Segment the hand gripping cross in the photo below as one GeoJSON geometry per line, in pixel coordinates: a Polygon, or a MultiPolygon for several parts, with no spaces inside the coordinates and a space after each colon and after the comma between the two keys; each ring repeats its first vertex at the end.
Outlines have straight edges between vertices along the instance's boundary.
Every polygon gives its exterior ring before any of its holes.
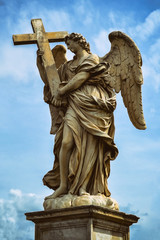
{"type": "Polygon", "coordinates": [[[43,52],[44,52],[42,59],[43,64],[46,74],[47,79],[50,89],[52,97],[54,97],[57,90],[60,82],[54,59],[50,48],[49,42],[59,42],[64,41],[65,36],[69,33],[67,32],[45,32],[45,31],[42,20],[40,19],[32,19],[31,22],[34,34],[27,34],[13,35],[13,39],[14,45],[33,44],[37,44],[39,50],[43,52]]]}

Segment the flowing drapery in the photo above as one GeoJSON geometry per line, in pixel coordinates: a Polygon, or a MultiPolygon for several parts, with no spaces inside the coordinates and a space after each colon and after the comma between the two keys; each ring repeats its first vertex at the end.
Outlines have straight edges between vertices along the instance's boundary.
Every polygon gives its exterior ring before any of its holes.
{"type": "Polygon", "coordinates": [[[90,77],[81,87],[69,93],[67,97],[68,101],[68,105],[64,117],[56,134],[54,149],[55,159],[53,169],[46,174],[43,179],[44,184],[55,190],[59,187],[60,183],[59,160],[59,154],[63,137],[63,128],[65,122],[73,133],[74,145],[69,160],[68,189],[68,193],[74,194],[78,194],[80,189],[84,182],[87,183],[87,192],[93,195],[100,193],[110,197],[107,181],[110,173],[110,160],[114,160],[118,154],[118,150],[114,142],[114,122],[113,111],[116,105],[115,95],[112,89],[103,81],[107,73],[98,74],[98,66],[96,75],[96,67],[99,63],[99,58],[95,55],[91,54],[77,66],[72,65],[72,61],[67,62],[59,69],[59,73],[61,81],[66,83],[72,79],[77,73],[86,71],[91,72],[90,77]],[[94,69],[94,75],[93,72],[93,67],[94,69]]]}

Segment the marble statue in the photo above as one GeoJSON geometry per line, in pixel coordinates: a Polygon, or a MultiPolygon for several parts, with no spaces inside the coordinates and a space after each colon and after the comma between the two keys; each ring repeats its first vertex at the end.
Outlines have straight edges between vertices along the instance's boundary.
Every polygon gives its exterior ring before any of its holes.
{"type": "Polygon", "coordinates": [[[109,39],[111,43],[111,50],[104,57],[100,57],[90,52],[90,47],[86,40],[81,34],[73,33],[66,35],[65,40],[67,47],[75,55],[71,61],[67,61],[66,55],[66,48],[62,45],[58,45],[51,50],[54,58],[59,77],[59,85],[54,96],[51,94],[50,85],[48,84],[43,62],[42,61],[44,51],[37,50],[37,65],[42,79],[45,84],[44,89],[44,101],[49,104],[52,122],[51,130],[51,134],[55,134],[54,152],[55,158],[53,168],[43,177],[43,184],[54,190],[53,194],[45,198],[44,207],[46,210],[56,208],[89,204],[109,206],[114,209],[118,209],[117,202],[110,198],[111,193],[108,188],[107,180],[110,174],[110,162],[116,158],[118,153],[118,149],[114,142],[114,134],[115,130],[113,113],[116,107],[116,93],[121,92],[124,104],[127,109],[129,117],[134,126],[139,129],[145,129],[146,125],[144,119],[142,105],[141,86],[143,82],[142,69],[141,71],[142,62],[141,55],[139,50],[132,39],[122,32],[116,31],[109,34],[109,39]],[[102,204],[96,203],[101,199],[102,204]]]}

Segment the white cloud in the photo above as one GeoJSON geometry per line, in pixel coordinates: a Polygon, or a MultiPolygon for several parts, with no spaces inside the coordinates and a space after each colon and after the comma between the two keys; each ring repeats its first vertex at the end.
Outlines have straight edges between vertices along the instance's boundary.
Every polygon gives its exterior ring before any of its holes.
{"type": "Polygon", "coordinates": [[[160,53],[159,55],[160,49],[160,38],[158,39],[157,39],[155,43],[150,46],[148,50],[143,57],[143,68],[144,78],[147,79],[148,83],[149,84],[153,86],[156,92],[160,91],[159,90],[160,84],[160,53]]]}
{"type": "Polygon", "coordinates": [[[113,31],[121,31],[125,33],[128,33],[129,27],[132,21],[130,15],[128,16],[125,15],[125,16],[120,12],[114,11],[110,11],[108,14],[107,18],[109,23],[106,24],[106,26],[111,26],[109,27],[104,29],[104,28],[101,29],[99,33],[95,36],[94,35],[93,41],[95,44],[96,50],[98,55],[102,56],[106,54],[106,53],[110,51],[111,45],[110,41],[108,39],[108,35],[113,31]]]}
{"type": "Polygon", "coordinates": [[[88,25],[94,24],[93,22],[96,15],[97,14],[95,8],[93,8],[93,6],[91,2],[87,0],[86,1],[82,0],[75,2],[73,7],[74,9],[75,14],[80,22],[86,27],[88,25]]]}
{"type": "Polygon", "coordinates": [[[96,49],[96,51],[99,56],[102,56],[105,55],[108,51],[109,53],[110,47],[111,46],[109,41],[108,40],[108,34],[110,33],[105,30],[103,30],[97,35],[99,36],[94,37],[93,41],[94,41],[96,49]]]}
{"type": "Polygon", "coordinates": [[[57,11],[53,10],[44,9],[43,12],[40,12],[39,15],[42,19],[43,20],[46,31],[69,31],[71,28],[71,16],[66,12],[62,10],[57,11]]]}
{"type": "Polygon", "coordinates": [[[114,10],[116,11],[110,11],[108,14],[108,20],[110,24],[108,24],[112,27],[109,28],[109,32],[116,30],[119,30],[123,32],[126,32],[126,28],[127,30],[129,26],[132,25],[132,14],[129,12],[128,16],[126,13],[125,16],[122,12],[118,11],[114,10]]]}
{"type": "Polygon", "coordinates": [[[13,80],[18,81],[26,82],[30,80],[32,75],[32,77],[33,79],[37,77],[37,73],[36,64],[35,54],[33,49],[29,49],[25,46],[12,46],[8,43],[4,43],[6,44],[1,45],[1,57],[3,58],[3,62],[0,65],[0,76],[1,78],[6,77],[13,78],[13,80]]]}
{"type": "Polygon", "coordinates": [[[128,33],[129,25],[132,21],[130,15],[128,16],[125,15],[125,16],[120,12],[114,11],[110,11],[109,13],[108,11],[107,18],[108,22],[106,24],[107,27],[105,28],[101,28],[100,32],[92,39],[95,45],[96,49],[98,55],[102,56],[106,54],[106,53],[110,51],[111,45],[110,41],[108,39],[108,35],[113,31],[121,31],[127,33],[128,33]],[[108,27],[109,26],[111,27],[108,27]]]}
{"type": "MultiPolygon", "coordinates": [[[[160,72],[156,70],[156,66],[154,64],[153,66],[152,60],[147,58],[145,62],[144,60],[143,72],[144,78],[146,81],[147,79],[148,85],[152,86],[155,90],[157,92],[159,92],[160,82],[160,72]]],[[[160,58],[158,58],[157,62],[158,62],[160,58]]]]}
{"type": "Polygon", "coordinates": [[[137,25],[136,23],[136,19],[134,19],[134,14],[133,16],[130,12],[129,14],[124,16],[121,12],[114,11],[110,11],[108,14],[109,24],[110,22],[109,27],[105,29],[101,29],[95,41],[94,41],[98,50],[100,53],[104,53],[104,42],[106,42],[106,38],[109,33],[116,30],[124,32],[128,34],[135,39],[137,39],[137,43],[139,40],[143,41],[147,39],[153,35],[156,31],[156,29],[158,34],[158,29],[160,26],[160,10],[155,10],[148,15],[145,20],[137,25]]]}
{"type": "Polygon", "coordinates": [[[145,40],[151,36],[156,30],[158,31],[159,26],[160,28],[160,10],[156,10],[152,12],[148,15],[143,23],[141,23],[135,27],[132,27],[129,32],[133,35],[131,36],[137,37],[142,40],[145,40]]]}
{"type": "MultiPolygon", "coordinates": [[[[160,217],[154,214],[155,208],[156,210],[157,206],[152,205],[151,209],[148,210],[148,212],[143,212],[143,210],[139,208],[136,211],[132,204],[128,204],[127,206],[121,206],[121,211],[123,211],[127,213],[136,215],[137,216],[141,218],[138,221],[138,223],[134,224],[130,227],[130,235],[131,239],[136,240],[143,240],[143,239],[147,240],[154,239],[152,240],[160,239],[160,234],[159,230],[160,222],[160,217]],[[154,211],[153,210],[154,207],[154,211]]],[[[156,201],[158,201],[157,195],[156,197],[156,201]]]]}
{"type": "Polygon", "coordinates": [[[104,56],[108,51],[109,53],[111,44],[108,40],[108,35],[109,33],[117,28],[119,30],[124,32],[128,34],[134,39],[142,45],[144,40],[149,40],[151,39],[150,44],[147,49],[144,49],[142,53],[141,51],[143,62],[143,67],[142,65],[144,80],[145,78],[145,84],[152,87],[156,92],[158,92],[160,87],[160,53],[159,55],[160,49],[160,38],[151,38],[156,32],[156,30],[158,35],[158,27],[160,27],[160,10],[156,10],[152,12],[146,17],[145,21],[136,26],[134,22],[134,27],[131,23],[129,27],[129,25],[132,21],[128,19],[128,23],[124,23],[124,17],[121,18],[121,16],[117,16],[115,12],[109,12],[109,14],[108,15],[113,27],[111,28],[106,29],[102,29],[93,40],[95,44],[96,52],[99,56],[104,56]]]}
{"type": "Polygon", "coordinates": [[[16,197],[21,198],[22,196],[22,192],[18,189],[11,189],[10,192],[11,195],[16,197]]]}
{"type": "MultiPolygon", "coordinates": [[[[10,189],[10,200],[0,199],[0,240],[34,240],[34,224],[31,222],[25,220],[24,212],[37,211],[41,210],[42,206],[42,198],[32,193],[26,194],[22,193],[20,189],[10,189]]],[[[159,239],[160,235],[159,231],[159,227],[160,217],[154,212],[158,207],[159,201],[159,197],[157,194],[153,200],[152,200],[150,208],[148,206],[148,211],[144,213],[144,209],[139,207],[137,208],[131,204],[124,206],[120,206],[120,211],[124,211],[125,213],[137,215],[140,219],[137,224],[135,224],[130,228],[131,232],[131,239],[135,240],[148,239],[152,238],[153,239],[159,239]]]]}
{"type": "MultiPolygon", "coordinates": [[[[21,8],[19,9],[19,13],[16,18],[16,21],[13,21],[13,10],[11,15],[6,16],[6,25],[7,27],[6,32],[8,32],[7,41],[1,42],[0,47],[2,61],[0,67],[0,77],[2,78],[4,77],[13,78],[13,80],[18,81],[28,82],[31,78],[36,80],[38,73],[36,63],[36,54],[37,46],[33,45],[14,46],[11,40],[13,34],[18,34],[33,33],[31,25],[30,20],[34,18],[42,18],[46,31],[56,31],[71,30],[71,18],[68,13],[63,10],[57,10],[48,9],[43,6],[43,8],[39,3],[33,2],[34,3],[28,2],[26,6],[22,4],[21,8]]],[[[15,7],[13,5],[11,9],[15,7]]]]}
{"type": "Polygon", "coordinates": [[[65,27],[65,30],[70,28],[71,24],[71,17],[68,12],[63,9],[63,6],[57,10],[57,8],[56,3],[50,4],[50,6],[47,4],[41,3],[37,1],[27,2],[28,1],[23,2],[23,0],[20,5],[18,7],[18,11],[17,13],[17,7],[15,10],[15,5],[11,2],[10,1],[7,5],[8,11],[10,14],[6,15],[7,26],[11,33],[19,34],[28,33],[32,33],[32,29],[30,21],[33,19],[41,18],[43,21],[46,31],[50,31],[49,30],[50,27],[51,31],[56,31],[63,30],[65,27]],[[15,18],[15,11],[16,13],[16,19],[17,20],[13,21],[13,18],[15,18]]]}
{"type": "MultiPolygon", "coordinates": [[[[159,230],[160,226],[160,218],[158,214],[155,215],[151,210],[150,212],[145,215],[141,217],[138,224],[131,227],[131,239],[135,240],[150,239],[157,240],[155,239],[160,239],[160,234],[159,230]]],[[[159,210],[155,208],[154,211],[159,210]]]]}
{"type": "Polygon", "coordinates": [[[16,189],[11,189],[10,192],[10,200],[8,200],[0,199],[0,239],[3,240],[33,240],[34,238],[34,224],[28,221],[26,221],[24,213],[27,212],[40,210],[42,207],[42,199],[34,194],[23,194],[20,190],[16,189]]]}

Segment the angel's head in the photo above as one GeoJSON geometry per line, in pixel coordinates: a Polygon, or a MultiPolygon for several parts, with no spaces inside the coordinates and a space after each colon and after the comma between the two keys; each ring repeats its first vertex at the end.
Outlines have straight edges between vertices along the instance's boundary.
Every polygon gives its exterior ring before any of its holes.
{"type": "Polygon", "coordinates": [[[90,47],[89,42],[88,44],[86,40],[81,34],[77,33],[70,33],[72,34],[68,34],[65,38],[65,42],[70,50],[75,53],[76,48],[76,44],[78,45],[88,53],[90,54],[91,53],[90,51],[90,47]],[[69,46],[72,45],[71,47],[69,46]]]}

